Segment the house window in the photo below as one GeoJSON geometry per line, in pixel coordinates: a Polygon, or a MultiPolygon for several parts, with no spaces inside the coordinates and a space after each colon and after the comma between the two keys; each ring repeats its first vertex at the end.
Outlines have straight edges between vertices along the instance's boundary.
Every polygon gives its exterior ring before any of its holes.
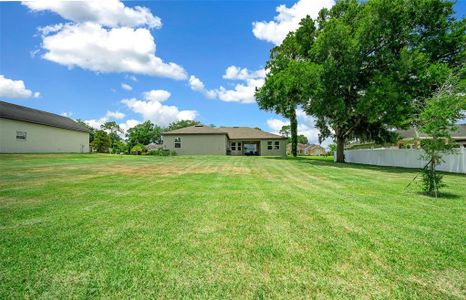
{"type": "Polygon", "coordinates": [[[17,131],[16,134],[16,139],[19,140],[26,140],[27,138],[27,132],[23,131],[17,131]]]}
{"type": "Polygon", "coordinates": [[[236,144],[237,143],[233,142],[231,144],[231,149],[232,151],[236,151],[236,144]]]}
{"type": "Polygon", "coordinates": [[[280,149],[280,145],[279,141],[275,141],[274,146],[274,150],[279,150],[280,149]]]}
{"type": "Polygon", "coordinates": [[[267,148],[268,150],[272,150],[273,148],[273,142],[272,141],[268,141],[267,144],[267,148]]]}
{"type": "Polygon", "coordinates": [[[241,151],[241,145],[242,147],[241,142],[238,142],[237,145],[237,150],[240,151],[241,151]]]}
{"type": "Polygon", "coordinates": [[[175,140],[175,145],[174,143],[175,148],[181,148],[181,139],[180,137],[176,137],[175,140]]]}

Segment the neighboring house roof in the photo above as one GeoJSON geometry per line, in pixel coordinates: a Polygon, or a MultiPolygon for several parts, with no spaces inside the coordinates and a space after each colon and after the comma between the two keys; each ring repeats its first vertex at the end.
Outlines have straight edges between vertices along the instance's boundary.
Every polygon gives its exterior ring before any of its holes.
{"type": "Polygon", "coordinates": [[[163,147],[163,145],[159,144],[151,143],[149,144],[144,146],[145,149],[149,151],[151,150],[155,150],[162,149],[163,147]]]}
{"type": "MultiPolygon", "coordinates": [[[[297,143],[297,149],[299,150],[303,150],[310,146],[310,145],[299,143],[297,143]]],[[[292,144],[290,143],[288,143],[287,148],[290,149],[291,149],[292,144]]]]}
{"type": "MultiPolygon", "coordinates": [[[[398,130],[396,131],[402,139],[409,138],[426,138],[429,136],[425,134],[421,132],[420,132],[414,128],[409,128],[411,129],[403,130],[398,130]]],[[[459,124],[458,126],[457,124],[457,129],[451,133],[452,138],[457,139],[466,139],[466,124],[459,124]]]]}
{"type": "MultiPolygon", "coordinates": [[[[322,147],[322,146],[314,144],[307,144],[297,143],[297,149],[300,150],[308,150],[308,151],[316,148],[323,149],[325,152],[325,148],[322,147]]],[[[287,146],[288,150],[292,149],[291,148],[291,144],[290,142],[287,146]]]]}
{"type": "Polygon", "coordinates": [[[309,150],[318,149],[326,151],[324,150],[326,149],[322,147],[322,146],[314,144],[311,144],[307,146],[306,149],[309,150]]]}
{"type": "Polygon", "coordinates": [[[255,128],[243,127],[226,127],[216,128],[210,127],[203,125],[197,125],[170,131],[163,133],[163,135],[223,135],[227,135],[229,139],[253,140],[262,139],[287,139],[281,136],[269,133],[255,128]]]}
{"type": "Polygon", "coordinates": [[[0,118],[2,118],[38,124],[49,126],[76,131],[88,132],[88,129],[76,122],[69,118],[51,113],[22,106],[0,101],[0,118]]]}

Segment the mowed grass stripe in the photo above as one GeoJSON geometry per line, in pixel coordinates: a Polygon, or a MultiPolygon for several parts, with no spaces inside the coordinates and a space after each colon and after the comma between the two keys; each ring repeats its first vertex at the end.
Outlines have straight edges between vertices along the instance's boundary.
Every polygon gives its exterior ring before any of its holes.
{"type": "Polygon", "coordinates": [[[256,157],[151,157],[97,155],[1,155],[0,210],[0,298],[23,297],[57,298],[68,295],[74,298],[100,297],[115,298],[412,298],[424,299],[465,298],[465,293],[465,176],[446,175],[448,198],[436,200],[405,189],[408,180],[415,176],[415,171],[372,167],[336,165],[330,162],[301,159],[281,159],[256,157]]]}

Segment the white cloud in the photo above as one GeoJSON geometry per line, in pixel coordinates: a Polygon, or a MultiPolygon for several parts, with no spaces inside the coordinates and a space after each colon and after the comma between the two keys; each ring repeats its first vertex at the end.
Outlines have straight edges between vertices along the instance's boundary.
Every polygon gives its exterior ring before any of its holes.
{"type": "MultiPolygon", "coordinates": [[[[297,109],[298,127],[298,134],[302,134],[308,138],[309,143],[314,144],[319,144],[319,138],[318,136],[320,132],[315,126],[315,118],[307,115],[302,109],[297,109]]],[[[289,125],[289,121],[280,119],[267,119],[267,124],[271,131],[278,135],[282,126],[289,125]]],[[[328,138],[321,143],[324,148],[328,147],[328,145],[332,143],[332,139],[328,138]]]]}
{"type": "Polygon", "coordinates": [[[118,111],[107,111],[105,115],[102,117],[98,119],[85,120],[85,124],[86,123],[90,126],[97,129],[100,129],[100,126],[106,122],[112,120],[116,120],[123,119],[125,116],[125,114],[118,111]]]}
{"type": "MultiPolygon", "coordinates": [[[[130,120],[127,120],[123,123],[118,124],[123,131],[125,133],[131,128],[141,123],[140,121],[132,119],[128,119],[130,120]]],[[[122,135],[123,137],[123,134],[122,135]]]]}
{"type": "Polygon", "coordinates": [[[71,118],[73,114],[72,112],[65,112],[61,114],[62,116],[66,117],[71,118]]]}
{"type": "Polygon", "coordinates": [[[334,4],[334,0],[300,0],[289,8],[282,4],[276,8],[277,16],[275,16],[273,21],[263,21],[253,22],[253,33],[258,39],[263,40],[279,45],[290,31],[296,30],[299,26],[299,22],[308,15],[315,19],[322,8],[331,8],[334,4]]]}
{"type": "Polygon", "coordinates": [[[135,29],[126,27],[107,29],[98,24],[93,23],[65,24],[62,29],[53,35],[44,36],[42,46],[46,51],[43,58],[71,68],[78,67],[92,71],[106,73],[115,72],[119,73],[126,72],[171,78],[176,80],[187,79],[186,71],[180,66],[174,63],[164,63],[161,58],[155,56],[156,45],[150,31],[144,28],[135,29]]]}
{"type": "Polygon", "coordinates": [[[125,114],[118,111],[113,111],[115,112],[109,111],[107,111],[106,116],[106,118],[113,119],[123,119],[125,116],[125,114]]]}
{"type": "MultiPolygon", "coordinates": [[[[160,19],[152,14],[149,9],[137,6],[133,8],[126,7],[123,3],[117,0],[85,1],[74,1],[38,0],[39,1],[22,2],[33,11],[42,11],[46,10],[55,12],[70,22],[44,26],[38,28],[42,38],[42,58],[71,68],[78,67],[95,72],[108,73],[132,73],[171,78],[178,80],[187,79],[186,71],[180,66],[174,63],[167,63],[155,55],[156,45],[149,29],[162,27],[160,19]]],[[[36,55],[36,50],[30,54],[36,55]]],[[[133,75],[132,80],[137,81],[133,75]]]]}
{"type": "Polygon", "coordinates": [[[251,72],[246,68],[242,68],[232,65],[227,68],[224,75],[223,76],[224,79],[233,80],[243,80],[261,78],[265,78],[266,73],[265,69],[261,69],[251,72]]]}
{"type": "Polygon", "coordinates": [[[143,94],[144,96],[144,100],[136,99],[138,98],[124,99],[121,102],[134,112],[141,115],[144,120],[149,120],[158,125],[165,126],[174,121],[183,120],[194,120],[198,115],[197,111],[191,110],[180,110],[175,106],[164,105],[160,102],[166,101],[170,96],[169,92],[161,90],[153,90],[143,94]]]}
{"type": "Polygon", "coordinates": [[[91,22],[110,27],[126,26],[131,27],[137,27],[146,26],[150,28],[160,28],[162,25],[161,19],[153,15],[148,8],[137,6],[133,8],[126,7],[123,3],[117,0],[83,1],[38,0],[37,0],[36,1],[24,2],[22,3],[33,11],[42,11],[46,10],[54,12],[58,14],[65,19],[78,23],[87,22],[91,22]]]}
{"type": "Polygon", "coordinates": [[[223,101],[228,102],[253,103],[255,103],[255,92],[256,88],[260,88],[264,83],[264,79],[247,79],[245,84],[238,84],[232,89],[227,89],[222,86],[216,90],[218,98],[223,101]]]}
{"type": "Polygon", "coordinates": [[[135,82],[137,82],[138,81],[136,77],[133,75],[126,75],[125,78],[129,79],[135,82]]]}
{"type": "Polygon", "coordinates": [[[226,70],[222,78],[229,80],[239,80],[244,82],[236,84],[233,89],[228,89],[222,86],[216,89],[207,89],[202,81],[192,74],[189,81],[192,90],[200,92],[210,99],[218,99],[226,102],[255,103],[255,96],[254,96],[256,88],[260,88],[264,83],[266,72],[263,68],[255,71],[250,71],[246,68],[242,68],[234,66],[229,66],[226,70]]]}
{"type": "Polygon", "coordinates": [[[130,91],[133,89],[131,85],[130,87],[130,85],[125,83],[121,83],[121,88],[125,90],[130,91]]]}
{"type": "Polygon", "coordinates": [[[210,90],[206,89],[204,84],[200,79],[193,75],[191,75],[189,79],[189,83],[192,90],[202,93],[205,97],[209,99],[213,99],[217,97],[217,94],[215,90],[210,90]]]}
{"type": "Polygon", "coordinates": [[[59,31],[63,28],[64,24],[60,23],[59,24],[43,26],[44,27],[38,27],[38,31],[41,32],[42,36],[45,36],[59,31]]]}
{"type": "Polygon", "coordinates": [[[38,98],[41,94],[38,92],[33,92],[25,87],[24,81],[20,80],[14,80],[6,78],[4,75],[0,75],[0,97],[11,98],[32,98],[30,97],[38,98]]]}
{"type": "Polygon", "coordinates": [[[279,132],[283,126],[289,125],[289,122],[284,121],[279,119],[271,119],[267,120],[267,122],[268,127],[276,134],[279,134],[279,132]]]}
{"type": "Polygon", "coordinates": [[[165,90],[151,90],[147,92],[144,92],[143,94],[144,98],[146,101],[150,101],[153,102],[153,101],[157,102],[161,102],[165,101],[169,99],[171,95],[171,93],[165,90]]]}

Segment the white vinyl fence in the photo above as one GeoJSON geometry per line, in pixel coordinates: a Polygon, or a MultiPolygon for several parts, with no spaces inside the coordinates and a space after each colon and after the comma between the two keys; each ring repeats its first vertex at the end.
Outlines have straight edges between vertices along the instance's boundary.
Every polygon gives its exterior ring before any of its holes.
{"type": "MultiPolygon", "coordinates": [[[[362,150],[345,150],[345,161],[349,163],[354,163],[384,166],[389,166],[409,168],[423,168],[427,163],[427,161],[419,159],[423,151],[416,149],[366,149],[362,150]]],[[[446,154],[442,156],[445,162],[439,165],[436,169],[442,171],[457,173],[466,173],[466,148],[458,148],[456,154],[446,154]]]]}

